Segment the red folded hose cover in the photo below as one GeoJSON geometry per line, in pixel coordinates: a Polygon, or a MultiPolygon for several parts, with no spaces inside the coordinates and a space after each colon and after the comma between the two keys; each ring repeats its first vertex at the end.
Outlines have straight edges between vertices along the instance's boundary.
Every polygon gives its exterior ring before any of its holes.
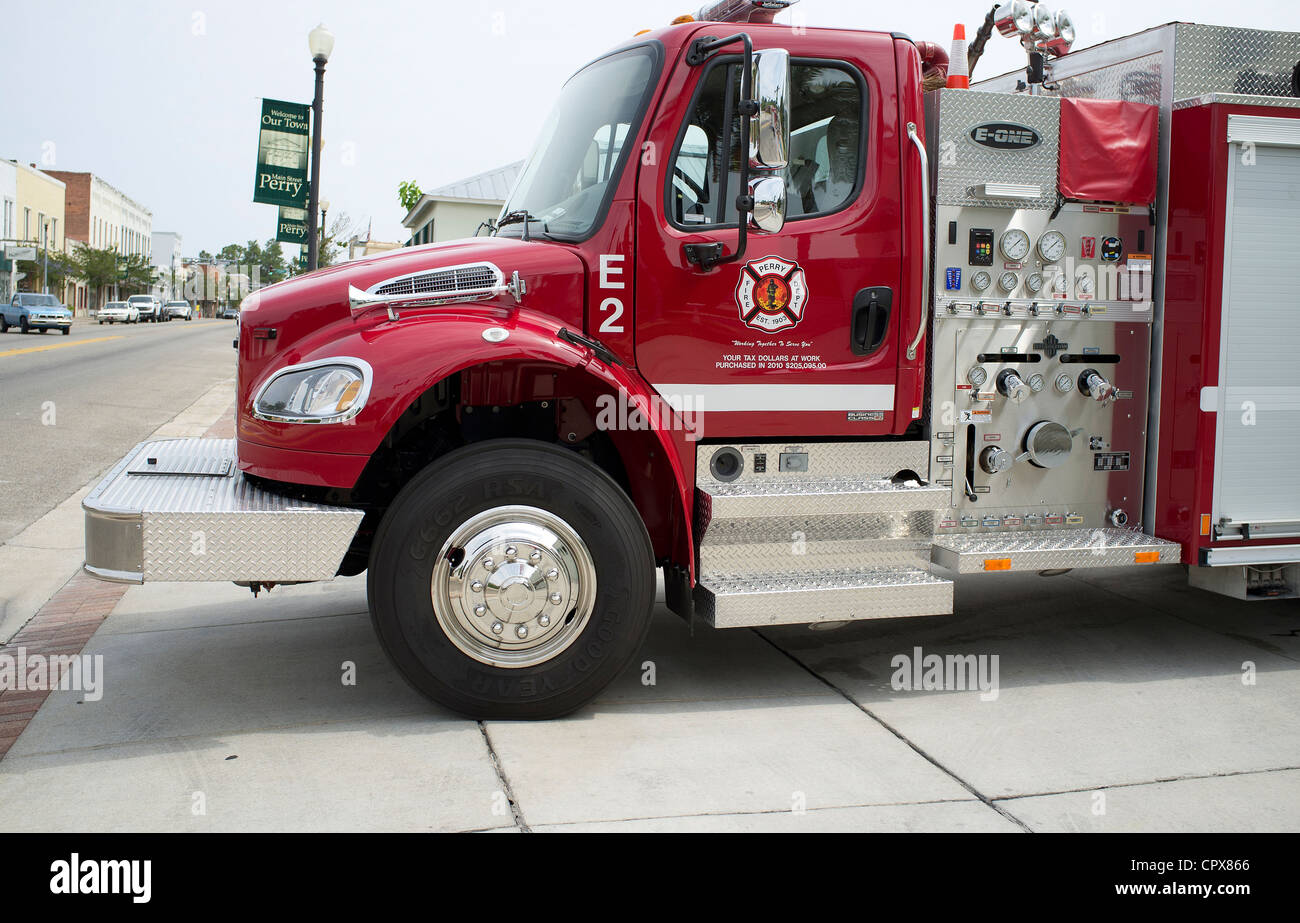
{"type": "Polygon", "coordinates": [[[1062,98],[1060,104],[1059,190],[1067,199],[1135,204],[1149,204],[1155,202],[1156,192],[1158,114],[1155,106],[1122,101],[1062,98]]]}

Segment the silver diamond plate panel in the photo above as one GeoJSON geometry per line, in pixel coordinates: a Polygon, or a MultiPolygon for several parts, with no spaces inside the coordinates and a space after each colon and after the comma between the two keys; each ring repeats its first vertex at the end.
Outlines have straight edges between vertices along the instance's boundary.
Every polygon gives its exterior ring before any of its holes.
{"type": "Polygon", "coordinates": [[[1057,82],[1060,96],[1076,98],[1120,100],[1157,106],[1161,104],[1163,54],[1152,53],[1115,64],[1103,66],[1070,76],[1061,77],[1057,82]]]}
{"type": "Polygon", "coordinates": [[[233,440],[229,440],[232,446],[231,454],[214,454],[206,447],[202,449],[190,444],[190,439],[156,443],[147,451],[141,451],[135,455],[127,469],[129,474],[154,476],[165,475],[183,475],[225,477],[233,471],[235,462],[233,440]]]}
{"type": "Polygon", "coordinates": [[[1289,96],[1291,92],[1291,73],[1300,57],[1300,33],[1262,30],[1188,23],[1175,25],[1175,62],[1173,99],[1177,100],[1212,93],[1225,93],[1272,96],[1289,96]]]}
{"type": "MultiPolygon", "coordinates": [[[[810,477],[849,475],[889,478],[900,471],[911,470],[925,478],[929,455],[929,442],[914,440],[910,441],[893,441],[795,444],[790,443],[734,444],[745,458],[745,466],[741,476],[728,484],[741,484],[769,479],[780,473],[777,466],[781,453],[808,453],[808,471],[801,476],[810,477]],[[767,472],[754,473],[753,456],[760,453],[766,456],[767,472]]],[[[704,486],[722,483],[713,478],[710,469],[712,454],[722,446],[709,445],[697,447],[697,484],[704,486]]]]}
{"type": "Polygon", "coordinates": [[[934,539],[933,563],[958,573],[985,572],[985,559],[1010,559],[1011,571],[1077,568],[1141,566],[1135,558],[1136,553],[1158,553],[1158,560],[1150,563],[1172,564],[1180,562],[1180,546],[1142,533],[1112,528],[1087,528],[1051,531],[1017,532],[943,536],[934,539]]]}
{"type": "Polygon", "coordinates": [[[1260,105],[1272,108],[1300,108],[1300,98],[1294,97],[1264,97],[1239,94],[1219,93],[1212,93],[1199,96],[1175,101],[1173,108],[1177,110],[1213,104],[1232,105],[1260,105]]]}
{"type": "Polygon", "coordinates": [[[789,517],[716,521],[699,538],[699,571],[702,576],[721,573],[771,574],[855,567],[876,567],[902,565],[925,568],[930,561],[930,544],[938,517],[936,511],[919,511],[908,513],[898,512],[859,516],[789,517]]]}
{"type": "Polygon", "coordinates": [[[200,470],[204,459],[235,457],[235,441],[206,439],[143,443],[126,456],[83,501],[87,522],[86,569],[98,576],[134,582],[256,580],[282,582],[333,578],[364,514],[360,511],[291,499],[260,489],[235,471],[224,477],[185,475],[132,476],[128,470],[143,453],[189,455],[200,470]],[[137,574],[122,568],[121,562],[139,561],[137,574]]]}
{"type": "Polygon", "coordinates": [[[758,578],[743,576],[717,576],[699,584],[695,592],[696,613],[715,628],[747,627],[948,614],[952,611],[952,582],[918,569],[899,568],[875,570],[838,570],[786,578],[758,578]]]}
{"type": "Polygon", "coordinates": [[[1056,203],[1059,138],[1059,100],[1050,96],[1011,95],[970,90],[941,90],[927,94],[927,137],[931,162],[935,164],[935,200],[941,205],[1052,209],[1056,203]],[[1007,122],[1026,126],[1035,130],[1042,140],[1036,147],[1020,151],[999,151],[974,143],[968,134],[977,124],[1007,122]],[[1027,184],[1037,186],[1042,193],[1035,199],[1005,199],[983,198],[971,194],[971,188],[984,183],[1027,184]]]}
{"type": "Polygon", "coordinates": [[[947,506],[949,488],[937,486],[920,486],[915,481],[896,484],[887,480],[871,480],[857,477],[797,478],[782,476],[766,481],[743,484],[718,484],[696,490],[708,494],[714,520],[729,519],[782,517],[810,517],[839,514],[861,514],[939,509],[947,506]]]}

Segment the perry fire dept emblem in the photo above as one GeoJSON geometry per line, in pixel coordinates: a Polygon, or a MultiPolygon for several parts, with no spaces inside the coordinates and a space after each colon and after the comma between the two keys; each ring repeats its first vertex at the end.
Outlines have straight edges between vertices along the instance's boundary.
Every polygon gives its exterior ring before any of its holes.
{"type": "Polygon", "coordinates": [[[748,326],[770,333],[794,326],[802,320],[809,295],[804,270],[796,263],[773,256],[747,262],[741,271],[735,294],[741,320],[748,326]]]}

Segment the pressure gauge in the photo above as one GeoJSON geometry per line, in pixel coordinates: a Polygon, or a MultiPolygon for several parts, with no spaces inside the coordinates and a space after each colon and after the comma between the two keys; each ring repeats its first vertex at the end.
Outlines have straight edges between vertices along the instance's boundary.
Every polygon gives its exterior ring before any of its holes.
{"type": "Polygon", "coordinates": [[[1015,291],[1019,284],[1019,278],[1016,272],[1008,271],[1001,274],[998,281],[999,288],[1005,293],[1009,294],[1015,291]]]}
{"type": "Polygon", "coordinates": [[[1022,261],[1029,256],[1031,249],[1031,242],[1027,233],[1019,229],[1011,229],[1004,233],[1000,239],[999,245],[1002,253],[1009,260],[1016,262],[1022,261]]]}
{"type": "Polygon", "coordinates": [[[1075,282],[1077,291],[1082,295],[1088,295],[1092,293],[1094,289],[1094,283],[1092,277],[1085,273],[1080,273],[1076,278],[1075,282]]]}
{"type": "Polygon", "coordinates": [[[983,385],[987,379],[988,373],[982,366],[976,365],[971,368],[967,374],[967,378],[970,384],[979,387],[983,385]]]}
{"type": "Polygon", "coordinates": [[[1044,285],[1044,280],[1042,274],[1034,271],[1026,277],[1025,284],[1026,288],[1030,294],[1038,294],[1042,289],[1044,285]]]}
{"type": "Polygon", "coordinates": [[[1074,389],[1074,381],[1072,376],[1067,373],[1061,373],[1055,380],[1055,387],[1058,392],[1062,394],[1068,394],[1074,389]]]}
{"type": "Polygon", "coordinates": [[[1038,252],[1045,262],[1052,263],[1056,262],[1063,257],[1066,250],[1066,238],[1062,232],[1055,230],[1047,230],[1039,239],[1037,246],[1038,252]]]}
{"type": "Polygon", "coordinates": [[[1030,390],[1034,393],[1038,393],[1044,390],[1046,383],[1044,377],[1040,374],[1034,374],[1029,378],[1028,383],[1030,390]]]}
{"type": "Polygon", "coordinates": [[[990,287],[992,280],[990,273],[983,271],[977,271],[971,277],[971,286],[977,292],[984,292],[990,287]]]}
{"type": "Polygon", "coordinates": [[[1052,288],[1054,293],[1065,295],[1068,291],[1068,279],[1063,272],[1058,272],[1053,279],[1052,288]]]}

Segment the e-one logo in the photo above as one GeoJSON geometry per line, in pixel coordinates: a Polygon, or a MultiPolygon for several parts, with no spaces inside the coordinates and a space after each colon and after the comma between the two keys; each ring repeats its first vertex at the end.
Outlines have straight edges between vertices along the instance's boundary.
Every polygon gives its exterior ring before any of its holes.
{"type": "Polygon", "coordinates": [[[1019,124],[997,122],[999,123],[983,123],[972,128],[969,133],[970,139],[975,143],[992,149],[1017,151],[1029,149],[1038,145],[1041,139],[1037,132],[1031,128],[1019,124]]]}

